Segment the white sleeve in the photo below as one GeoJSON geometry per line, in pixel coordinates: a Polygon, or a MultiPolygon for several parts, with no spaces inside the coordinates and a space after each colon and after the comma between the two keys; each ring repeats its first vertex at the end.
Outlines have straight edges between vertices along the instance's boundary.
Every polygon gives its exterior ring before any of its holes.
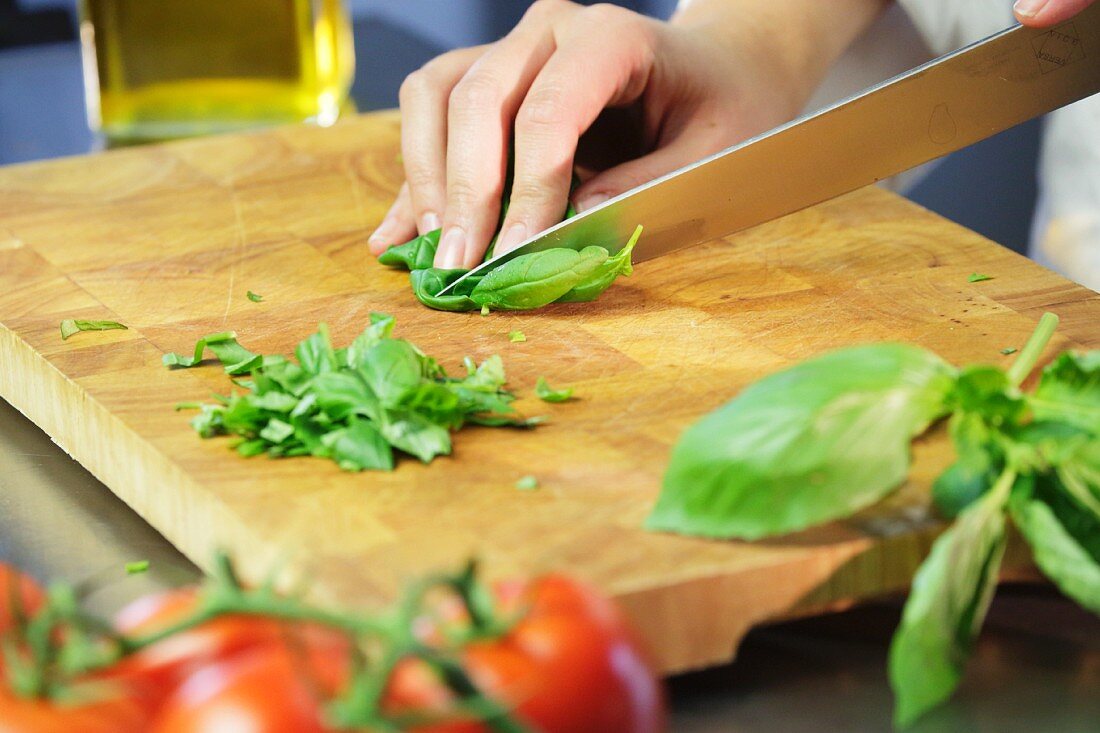
{"type": "Polygon", "coordinates": [[[898,4],[904,9],[930,48],[938,55],[954,50],[1011,26],[1015,23],[1011,0],[898,0],[898,4]]]}
{"type": "MultiPolygon", "coordinates": [[[[1100,99],[1099,95],[1051,113],[1045,120],[1039,175],[1039,203],[1033,223],[1030,254],[1036,261],[1095,290],[1100,290],[1100,131],[1100,99]]],[[[1014,24],[1011,0],[898,0],[931,49],[938,55],[954,50],[1014,24]]]]}

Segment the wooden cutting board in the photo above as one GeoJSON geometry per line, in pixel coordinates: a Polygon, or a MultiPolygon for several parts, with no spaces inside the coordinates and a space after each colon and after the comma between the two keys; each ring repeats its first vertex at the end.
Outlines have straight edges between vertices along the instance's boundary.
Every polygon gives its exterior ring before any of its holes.
{"type": "Polygon", "coordinates": [[[321,599],[371,606],[391,597],[410,577],[478,555],[492,578],[558,569],[589,579],[618,598],[647,637],[665,671],[681,670],[726,661],[750,625],[904,588],[938,528],[928,509],[927,488],[951,455],[942,432],[918,445],[912,480],[888,501],[848,521],[764,543],[717,542],[644,532],[639,526],[655,498],[672,444],[686,425],[726,401],[752,380],[828,349],[867,341],[904,340],[934,349],[952,361],[1008,363],[1001,348],[1021,345],[1045,309],[1064,318],[1050,352],[1073,344],[1100,347],[1100,297],[887,192],[867,189],[723,240],[644,264],[595,303],[554,306],[530,314],[452,314],[429,311],[413,301],[405,275],[377,265],[365,245],[401,182],[398,117],[389,113],[360,117],[327,130],[303,127],[186,142],[0,169],[0,393],[201,566],[217,546],[231,549],[253,580],[279,562],[305,576],[321,599]],[[503,355],[521,410],[552,417],[534,432],[470,429],[456,436],[454,456],[426,466],[405,460],[394,473],[344,474],[326,460],[241,459],[220,440],[201,441],[172,405],[230,387],[218,365],[173,372],[160,366],[163,352],[188,350],[203,334],[232,329],[256,352],[285,353],[324,320],[340,345],[359,333],[374,309],[396,314],[400,334],[457,370],[463,356],[503,355]],[[80,334],[62,343],[57,326],[62,318],[118,319],[131,330],[80,334]],[[529,398],[539,375],[576,389],[579,401],[550,406],[529,398]],[[539,491],[518,491],[514,482],[527,473],[539,477],[539,491]],[[994,276],[989,282],[967,283],[975,270],[994,276]],[[526,333],[526,343],[509,343],[513,329],[526,333]]]}

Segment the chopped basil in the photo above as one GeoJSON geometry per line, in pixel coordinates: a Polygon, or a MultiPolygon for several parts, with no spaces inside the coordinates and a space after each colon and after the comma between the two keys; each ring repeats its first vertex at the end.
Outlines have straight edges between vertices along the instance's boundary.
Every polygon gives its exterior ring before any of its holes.
{"type": "Polygon", "coordinates": [[[527,339],[524,333],[520,331],[511,331],[508,335],[509,340],[513,343],[517,343],[526,342],[527,339]]]}
{"type": "Polygon", "coordinates": [[[993,279],[993,276],[985,274],[977,273],[973,273],[967,277],[968,283],[974,283],[993,279]]]}
{"type": "Polygon", "coordinates": [[[539,377],[536,384],[536,394],[538,398],[546,402],[555,403],[565,402],[572,398],[574,393],[574,388],[569,388],[558,390],[552,388],[544,377],[539,377]]]}
{"type": "Polygon", "coordinates": [[[126,573],[130,575],[143,573],[148,570],[150,563],[148,560],[139,560],[141,561],[127,562],[124,567],[126,573]]]}
{"type": "Polygon", "coordinates": [[[65,319],[61,321],[60,326],[61,336],[64,341],[78,332],[85,331],[128,330],[128,327],[116,321],[96,320],[65,319]]]}
{"type": "Polygon", "coordinates": [[[518,480],[515,485],[518,490],[535,490],[539,488],[539,483],[537,478],[532,475],[527,475],[518,480]]]}
{"type": "Polygon", "coordinates": [[[251,301],[257,303],[261,302],[265,299],[263,296],[253,292],[250,289],[247,293],[247,298],[251,301]]]}

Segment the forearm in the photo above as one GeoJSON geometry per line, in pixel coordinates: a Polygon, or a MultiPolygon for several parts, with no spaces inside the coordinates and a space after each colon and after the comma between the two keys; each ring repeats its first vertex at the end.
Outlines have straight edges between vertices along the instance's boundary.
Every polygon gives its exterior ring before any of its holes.
{"type": "Polygon", "coordinates": [[[787,86],[784,90],[798,108],[807,100],[832,65],[856,38],[865,30],[891,0],[704,0],[682,0],[671,21],[676,26],[695,28],[720,41],[754,49],[754,53],[765,54],[787,86]]]}

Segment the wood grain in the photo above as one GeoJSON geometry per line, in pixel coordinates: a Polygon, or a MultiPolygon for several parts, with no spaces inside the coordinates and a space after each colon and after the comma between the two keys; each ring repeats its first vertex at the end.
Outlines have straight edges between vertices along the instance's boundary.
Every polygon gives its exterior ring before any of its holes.
{"type": "Polygon", "coordinates": [[[917,445],[913,478],[890,500],[847,521],[766,543],[715,542],[644,532],[639,526],[655,497],[671,446],[683,428],[764,374],[835,347],[890,338],[927,346],[953,361],[1007,363],[1001,348],[1021,345],[1043,310],[1054,310],[1064,321],[1048,355],[1071,344],[1100,347],[1100,297],[891,194],[870,188],[714,243],[644,264],[595,303],[554,306],[529,314],[460,315],[427,311],[412,300],[405,275],[383,269],[367,254],[366,241],[400,183],[397,118],[391,113],[360,117],[327,130],[302,127],[148,147],[0,170],[0,393],[198,563],[207,563],[215,546],[235,552],[247,577],[258,578],[279,561],[307,579],[318,598],[371,606],[392,597],[410,577],[478,555],[493,578],[559,569],[585,577],[619,598],[643,632],[667,672],[729,660],[741,635],[754,624],[902,589],[939,528],[928,509],[927,488],[951,456],[941,431],[917,445]],[[534,433],[471,429],[457,436],[454,456],[426,466],[406,460],[393,474],[346,474],[325,460],[241,460],[220,441],[200,441],[172,405],[228,390],[228,381],[218,366],[170,372],[159,365],[163,352],[185,350],[206,333],[233,328],[254,351],[285,353],[324,320],[339,344],[359,333],[373,309],[396,314],[399,332],[454,369],[465,355],[503,354],[522,411],[553,418],[534,433]],[[119,319],[131,330],[80,334],[62,343],[57,326],[62,318],[119,319]],[[529,398],[540,374],[556,385],[575,387],[581,400],[551,407],[529,398]],[[539,491],[516,491],[514,482],[527,473],[540,478],[539,491]],[[976,270],[995,279],[970,285],[966,276],[976,270]],[[526,343],[509,343],[512,329],[526,333],[526,343]],[[248,301],[247,289],[264,295],[262,304],[248,301]]]}

